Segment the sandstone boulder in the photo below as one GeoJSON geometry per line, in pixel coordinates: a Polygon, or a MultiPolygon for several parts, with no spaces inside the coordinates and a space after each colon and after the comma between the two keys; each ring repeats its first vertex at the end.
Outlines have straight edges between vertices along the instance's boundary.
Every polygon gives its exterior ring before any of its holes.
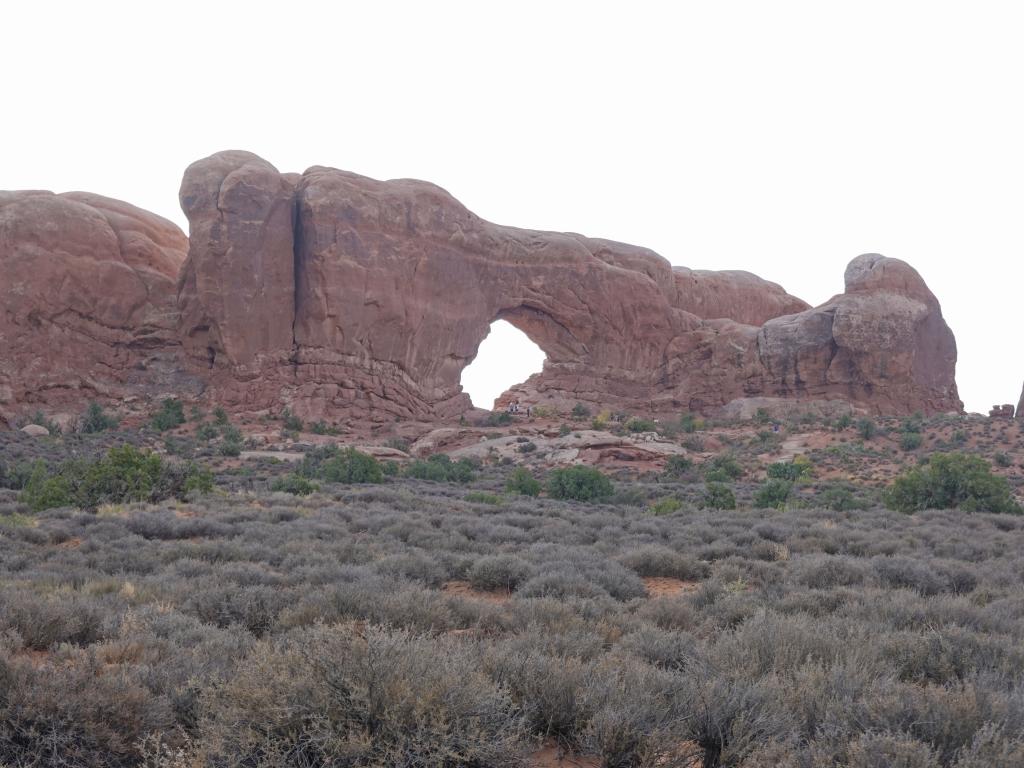
{"type": "Polygon", "coordinates": [[[28,424],[21,428],[21,432],[29,436],[36,437],[49,436],[50,434],[49,430],[45,427],[37,424],[28,424]]]}
{"type": "Polygon", "coordinates": [[[188,246],[185,236],[173,223],[123,202],[90,193],[0,192],[0,364],[0,419],[13,420],[13,414],[26,402],[79,407],[88,399],[110,399],[161,388],[188,391],[176,359],[176,280],[188,246]]]}

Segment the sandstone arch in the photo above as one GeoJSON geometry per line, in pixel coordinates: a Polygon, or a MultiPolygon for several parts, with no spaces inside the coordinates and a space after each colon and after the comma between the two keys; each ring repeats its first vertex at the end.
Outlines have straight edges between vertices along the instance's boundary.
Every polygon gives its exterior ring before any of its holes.
{"type": "Polygon", "coordinates": [[[336,169],[315,166],[300,175],[283,173],[252,153],[229,151],[199,160],[186,170],[179,194],[191,228],[183,264],[184,238],[169,222],[120,202],[30,193],[0,193],[0,267],[16,278],[0,288],[4,311],[0,318],[0,415],[31,397],[46,401],[96,395],[115,398],[131,392],[150,394],[170,385],[232,408],[291,408],[303,417],[372,420],[450,418],[472,407],[458,382],[493,320],[502,317],[528,334],[549,356],[543,371],[514,389],[521,402],[568,408],[577,401],[623,410],[666,412],[747,408],[745,404],[838,403],[866,411],[896,413],[961,410],[954,379],[956,346],[937,301],[918,274],[905,263],[872,254],[856,258],[846,272],[846,291],[814,309],[776,285],[746,272],[709,272],[676,267],[650,249],[568,233],[539,232],[497,225],[479,218],[437,185],[411,180],[378,181],[336,169]],[[68,349],[67,339],[84,339],[71,370],[40,361],[40,348],[68,349]],[[82,258],[97,260],[126,281],[94,292],[82,258]]]}

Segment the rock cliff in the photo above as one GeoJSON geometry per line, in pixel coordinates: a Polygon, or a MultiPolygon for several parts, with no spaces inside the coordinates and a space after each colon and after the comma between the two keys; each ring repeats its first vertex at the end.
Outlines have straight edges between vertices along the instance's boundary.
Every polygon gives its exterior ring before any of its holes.
{"type": "Polygon", "coordinates": [[[619,410],[660,413],[786,405],[896,413],[961,410],[954,379],[956,348],[937,301],[915,270],[902,262],[876,255],[858,256],[846,270],[846,291],[816,309],[751,273],[698,271],[675,266],[649,249],[567,233],[536,232],[487,223],[434,184],[410,180],[378,181],[339,170],[314,166],[301,175],[284,174],[254,154],[231,150],[195,162],[185,172],[179,196],[191,228],[187,241],[173,224],[123,203],[83,194],[0,193],[0,267],[13,278],[0,287],[4,311],[0,334],[5,353],[0,374],[0,413],[22,404],[92,396],[115,398],[182,387],[233,409],[278,409],[286,405],[305,418],[336,420],[446,419],[471,408],[459,380],[494,320],[505,319],[528,335],[548,356],[543,370],[503,396],[567,409],[577,402],[619,410]]]}

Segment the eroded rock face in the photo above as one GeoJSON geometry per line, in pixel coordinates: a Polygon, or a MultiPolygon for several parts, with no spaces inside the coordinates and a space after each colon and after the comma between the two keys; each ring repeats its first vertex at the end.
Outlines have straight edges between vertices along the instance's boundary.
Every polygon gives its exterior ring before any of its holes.
{"type": "Polygon", "coordinates": [[[279,173],[271,164],[248,152],[228,151],[194,163],[186,170],[178,197],[190,224],[188,258],[182,270],[179,298],[181,336],[188,354],[212,365],[220,354],[233,366],[252,365],[263,352],[291,349],[293,341],[292,326],[295,293],[292,213],[294,184],[279,173]]]}
{"type": "Polygon", "coordinates": [[[937,302],[917,273],[905,263],[875,255],[858,256],[847,270],[845,292],[816,309],[750,273],[696,271],[674,266],[649,249],[577,235],[523,230],[485,222],[436,185],[412,180],[380,181],[317,166],[300,175],[283,174],[254,154],[231,151],[200,160],[187,168],[179,195],[190,224],[190,242],[168,222],[129,206],[94,196],[4,192],[0,200],[0,263],[15,279],[4,287],[0,340],[16,352],[0,371],[0,400],[49,399],[53,391],[119,393],[163,389],[173,375],[182,387],[194,382],[211,402],[239,409],[290,408],[302,417],[335,420],[445,419],[472,408],[458,381],[494,321],[503,318],[526,333],[548,356],[543,370],[502,397],[569,410],[576,402],[631,412],[744,411],[745,404],[806,402],[828,412],[837,406],[891,413],[961,410],[953,378],[957,349],[937,302]],[[69,350],[65,361],[40,350],[69,350]]]}
{"type": "Polygon", "coordinates": [[[123,202],[88,193],[0,192],[0,389],[0,419],[8,420],[17,407],[40,402],[52,407],[78,406],[87,399],[112,399],[164,389],[188,392],[192,386],[178,364],[176,281],[188,245],[185,236],[173,223],[123,202]]]}

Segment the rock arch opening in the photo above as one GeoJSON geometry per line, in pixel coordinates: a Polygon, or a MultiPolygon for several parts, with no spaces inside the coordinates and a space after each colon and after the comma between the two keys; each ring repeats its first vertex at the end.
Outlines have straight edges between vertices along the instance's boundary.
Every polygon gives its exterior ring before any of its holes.
{"type": "Polygon", "coordinates": [[[470,397],[476,408],[493,409],[495,400],[504,392],[542,370],[546,355],[526,334],[507,321],[499,319],[493,322],[487,335],[481,343],[476,356],[462,372],[461,381],[463,389],[470,397]]]}

